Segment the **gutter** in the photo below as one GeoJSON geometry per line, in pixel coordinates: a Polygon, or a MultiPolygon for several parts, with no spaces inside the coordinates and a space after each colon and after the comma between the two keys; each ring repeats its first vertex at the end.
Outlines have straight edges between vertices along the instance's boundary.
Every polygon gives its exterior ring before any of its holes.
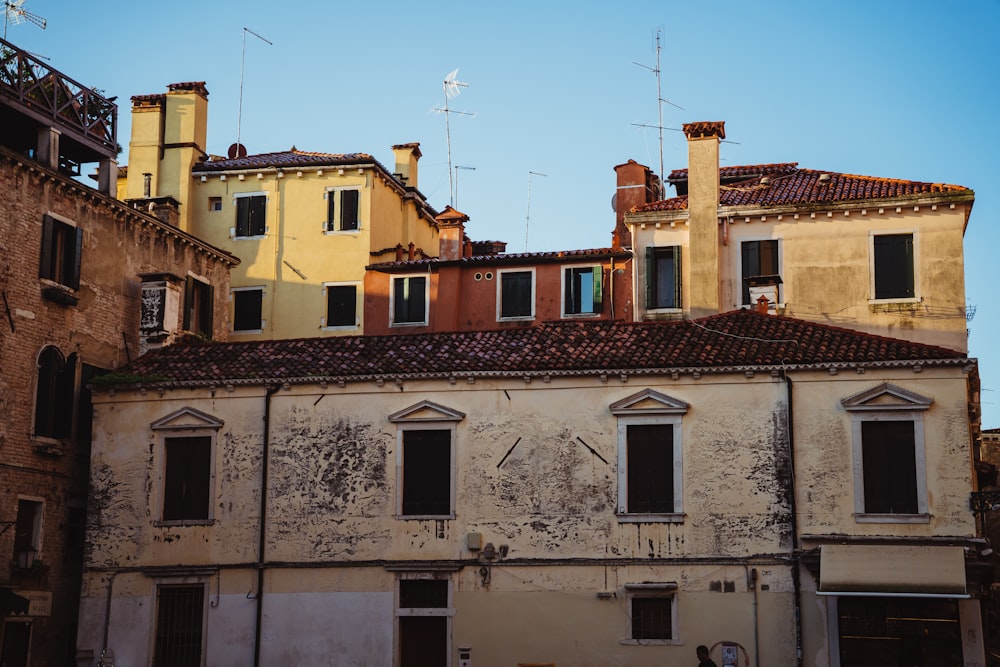
{"type": "Polygon", "coordinates": [[[265,569],[266,523],[267,493],[267,483],[269,466],[271,398],[280,389],[280,385],[273,385],[266,388],[263,424],[263,442],[260,496],[260,510],[257,572],[256,609],[254,643],[254,667],[260,667],[260,660],[262,629],[263,603],[263,590],[265,569]]]}

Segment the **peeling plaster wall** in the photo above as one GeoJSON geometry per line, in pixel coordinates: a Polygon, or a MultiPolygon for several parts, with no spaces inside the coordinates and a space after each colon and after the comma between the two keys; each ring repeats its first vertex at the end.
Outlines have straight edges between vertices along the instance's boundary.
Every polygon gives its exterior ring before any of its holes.
{"type": "MultiPolygon", "coordinates": [[[[263,594],[265,663],[308,664],[342,655],[341,664],[393,665],[397,573],[385,566],[420,567],[430,561],[452,564],[452,647],[473,645],[475,665],[499,665],[538,661],[587,665],[650,664],[690,660],[693,645],[736,640],[753,655],[755,613],[761,665],[793,662],[794,587],[789,566],[791,545],[787,386],[781,378],[761,374],[670,378],[556,378],[545,380],[408,381],[401,384],[295,385],[272,396],[268,488],[267,561],[263,594]],[[684,517],[680,523],[618,521],[618,420],[608,406],[650,387],[690,406],[681,419],[684,517]],[[456,431],[454,518],[398,519],[397,425],[388,417],[426,400],[466,416],[441,425],[456,431]],[[628,642],[627,583],[676,583],[679,646],[636,646],[628,642]],[[510,551],[490,565],[466,544],[469,532],[510,551]],[[757,569],[756,598],[749,570],[757,569]]],[[[254,625],[246,590],[255,589],[265,395],[262,387],[236,387],[230,391],[199,388],[96,395],[91,567],[223,566],[222,605],[209,608],[208,655],[252,643],[254,625]],[[155,519],[161,490],[156,463],[161,436],[148,425],[187,406],[223,422],[216,438],[214,524],[205,526],[158,526],[155,519]],[[249,583],[242,592],[232,582],[237,576],[249,583]]],[[[963,417],[965,381],[959,369],[855,373],[798,373],[794,392],[798,534],[972,535],[974,526],[959,500],[969,491],[968,429],[963,417]],[[935,400],[924,414],[931,524],[854,525],[849,417],[839,400],[887,381],[935,400]]],[[[803,569],[807,665],[825,665],[825,619],[811,576],[803,569]]],[[[113,591],[112,630],[119,614],[138,615],[155,600],[155,579],[136,574],[140,582],[113,591]]],[[[94,570],[85,586],[83,611],[98,609],[107,595],[106,574],[94,570]]],[[[81,646],[100,645],[100,626],[90,621],[80,629],[81,646]]]]}

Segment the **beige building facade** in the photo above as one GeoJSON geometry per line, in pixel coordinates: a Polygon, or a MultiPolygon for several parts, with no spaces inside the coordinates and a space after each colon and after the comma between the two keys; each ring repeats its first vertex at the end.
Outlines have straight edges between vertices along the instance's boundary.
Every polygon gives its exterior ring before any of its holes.
{"type": "Polygon", "coordinates": [[[555,322],[527,329],[167,348],[130,366],[138,383],[95,387],[91,525],[78,645],[82,656],[112,652],[120,664],[157,664],[171,656],[212,665],[281,664],[411,665],[418,655],[444,665],[654,665],[692,662],[696,645],[709,645],[716,662],[732,654],[744,665],[801,664],[819,667],[862,664],[886,630],[862,619],[905,611],[937,664],[982,665],[983,639],[973,555],[980,543],[968,504],[972,458],[967,391],[976,381],[975,364],[965,354],[742,310],[686,323],[555,322]],[[878,458],[887,423],[901,461],[878,458]],[[887,491],[887,478],[909,480],[887,491]]]}
{"type": "Polygon", "coordinates": [[[719,142],[726,136],[723,122],[686,123],[690,168],[673,172],[668,180],[678,190],[675,198],[661,199],[657,187],[645,186],[651,179],[646,168],[634,162],[618,165],[619,234],[630,239],[637,261],[633,272],[636,320],[696,317],[754,305],[763,294],[773,313],[966,351],[967,341],[963,240],[975,193],[960,186],[851,175],[799,168],[796,163],[719,167],[719,142]]]}
{"type": "Polygon", "coordinates": [[[287,151],[247,155],[245,147],[234,145],[228,158],[207,153],[208,92],[203,82],[170,84],[166,93],[132,97],[132,132],[128,167],[119,183],[119,197],[136,202],[168,200],[176,210],[178,226],[240,258],[242,264],[233,271],[229,307],[232,336],[238,341],[361,334],[364,330],[364,278],[366,265],[394,257],[399,247],[411,256],[433,257],[439,248],[436,214],[418,189],[419,144],[413,143],[394,145],[392,169],[370,155],[317,153],[292,148],[287,151]]]}

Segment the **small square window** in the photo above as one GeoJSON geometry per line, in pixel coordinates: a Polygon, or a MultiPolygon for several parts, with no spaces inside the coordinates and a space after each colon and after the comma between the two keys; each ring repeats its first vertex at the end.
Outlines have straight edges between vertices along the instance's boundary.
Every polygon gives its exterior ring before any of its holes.
{"type": "Polygon", "coordinates": [[[327,218],[325,228],[327,232],[342,231],[357,231],[360,226],[360,214],[359,210],[360,198],[360,189],[332,189],[327,192],[327,218]]]}
{"type": "Polygon", "coordinates": [[[247,289],[235,289],[232,294],[234,307],[233,312],[233,332],[244,332],[261,331],[263,327],[262,314],[263,288],[249,288],[247,289]]]}
{"type": "Polygon", "coordinates": [[[678,643],[676,583],[664,582],[658,583],[626,584],[628,611],[628,639],[622,641],[623,644],[652,644],[661,645],[678,643]]]}
{"type": "Polygon", "coordinates": [[[254,237],[266,235],[266,209],[267,197],[263,194],[236,196],[237,211],[235,233],[235,237],[254,237]]]}
{"type": "Polygon", "coordinates": [[[392,294],[392,324],[427,324],[427,278],[423,276],[404,276],[392,278],[393,289],[392,294]]]}
{"type": "Polygon", "coordinates": [[[208,198],[208,210],[211,212],[215,212],[223,210],[222,197],[214,196],[208,198]]]}
{"type": "Polygon", "coordinates": [[[326,285],[327,309],[325,327],[357,327],[357,285],[326,285]]]}
{"type": "Polygon", "coordinates": [[[499,319],[531,319],[534,315],[534,290],[533,271],[500,271],[499,276],[500,305],[499,319]]]}
{"type": "Polygon", "coordinates": [[[577,315],[600,314],[602,305],[602,283],[603,273],[600,265],[591,267],[572,267],[564,269],[564,292],[563,311],[564,315],[577,315]]]}

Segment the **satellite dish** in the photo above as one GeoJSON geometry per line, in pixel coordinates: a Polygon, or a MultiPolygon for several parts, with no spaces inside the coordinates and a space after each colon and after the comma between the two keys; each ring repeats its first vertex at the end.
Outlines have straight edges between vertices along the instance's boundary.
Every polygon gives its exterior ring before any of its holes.
{"type": "Polygon", "coordinates": [[[244,158],[247,156],[247,149],[243,144],[239,143],[233,143],[228,149],[227,154],[229,159],[244,158]]]}

